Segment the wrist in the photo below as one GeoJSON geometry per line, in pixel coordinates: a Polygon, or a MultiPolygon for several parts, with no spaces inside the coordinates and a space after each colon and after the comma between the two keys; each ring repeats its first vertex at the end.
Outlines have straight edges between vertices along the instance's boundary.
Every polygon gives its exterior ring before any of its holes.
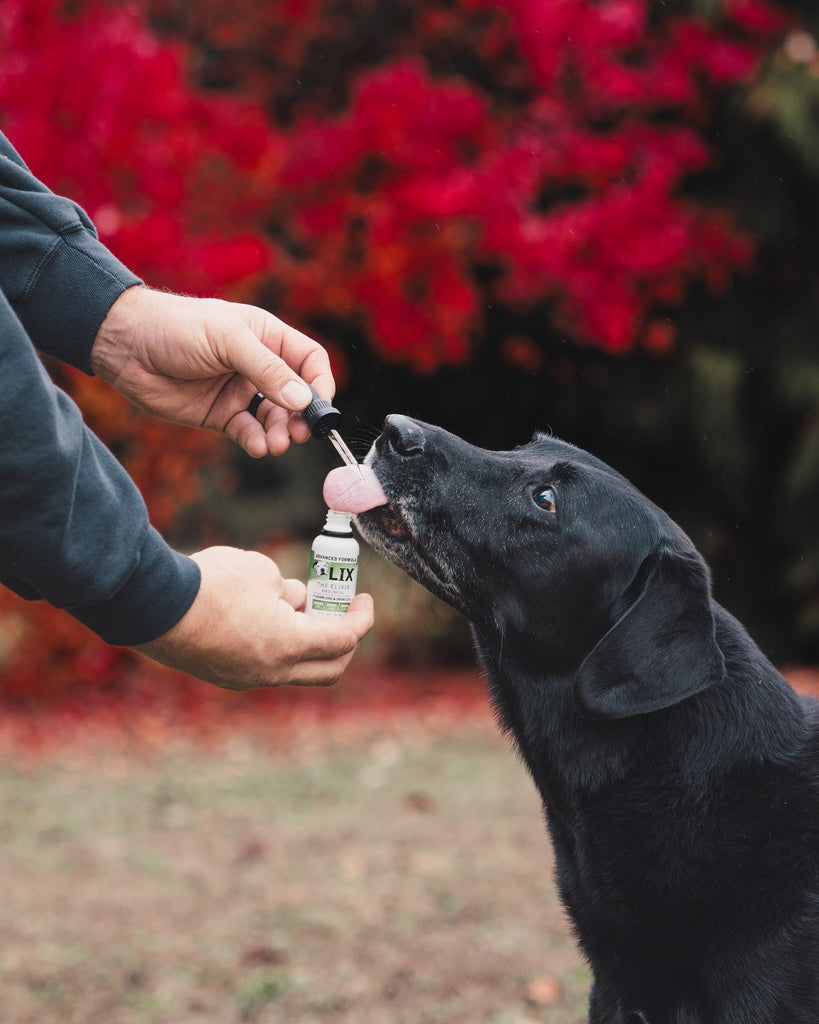
{"type": "Polygon", "coordinates": [[[92,373],[111,383],[116,380],[132,348],[132,341],[138,320],[137,308],[144,295],[148,290],[143,284],[137,284],[127,288],[119,295],[111,306],[97,333],[90,352],[90,366],[92,373]]]}

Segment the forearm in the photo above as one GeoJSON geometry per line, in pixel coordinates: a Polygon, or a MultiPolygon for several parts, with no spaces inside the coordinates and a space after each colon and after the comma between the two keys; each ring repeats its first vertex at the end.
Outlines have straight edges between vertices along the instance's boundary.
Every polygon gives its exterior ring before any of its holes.
{"type": "Polygon", "coordinates": [[[199,588],[199,570],[193,561],[172,551],[150,526],[143,500],[122,467],[84,424],[74,403],[50,381],[9,304],[0,294],[0,421],[3,437],[0,460],[0,581],[28,599],[40,598],[65,609],[111,643],[133,645],[147,642],[166,632],[187,612],[199,588]]]}
{"type": "Polygon", "coordinates": [[[90,373],[90,351],[99,328],[112,304],[125,288],[140,283],[140,279],[119,262],[97,238],[93,224],[81,208],[69,200],[56,195],[34,177],[6,138],[0,133],[0,289],[4,292],[36,347],[90,373]]]}

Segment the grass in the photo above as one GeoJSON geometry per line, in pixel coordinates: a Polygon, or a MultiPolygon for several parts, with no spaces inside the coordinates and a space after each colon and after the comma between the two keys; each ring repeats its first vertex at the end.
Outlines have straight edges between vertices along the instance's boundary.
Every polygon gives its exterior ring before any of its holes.
{"type": "Polygon", "coordinates": [[[432,728],[409,715],[392,723],[299,729],[279,751],[237,735],[209,752],[182,743],[150,755],[107,747],[24,768],[7,764],[0,776],[0,839],[4,859],[0,883],[0,996],[3,1024],[428,1024],[576,1024],[584,1019],[589,978],[576,953],[552,884],[552,863],[538,799],[524,770],[486,715],[444,729],[432,728]]]}

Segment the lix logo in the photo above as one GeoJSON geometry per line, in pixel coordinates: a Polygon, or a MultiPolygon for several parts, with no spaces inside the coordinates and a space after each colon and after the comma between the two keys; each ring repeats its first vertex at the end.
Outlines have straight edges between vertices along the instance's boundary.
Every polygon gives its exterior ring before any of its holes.
{"type": "Polygon", "coordinates": [[[317,560],[314,564],[314,569],[316,577],[335,582],[353,582],[353,577],[354,567],[346,567],[334,565],[323,560],[317,560]]]}
{"type": "Polygon", "coordinates": [[[353,570],[354,569],[330,565],[328,579],[341,582],[350,582],[353,578],[353,570]]]}

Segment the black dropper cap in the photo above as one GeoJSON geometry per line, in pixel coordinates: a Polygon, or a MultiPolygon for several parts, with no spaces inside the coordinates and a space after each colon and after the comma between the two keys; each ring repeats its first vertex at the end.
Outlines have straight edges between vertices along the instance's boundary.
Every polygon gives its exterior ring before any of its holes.
{"type": "Polygon", "coordinates": [[[312,385],[308,385],[313,395],[313,401],[304,409],[303,414],[310,428],[313,437],[325,441],[332,430],[338,430],[342,421],[342,415],[328,400],[320,398],[312,385]]]}

